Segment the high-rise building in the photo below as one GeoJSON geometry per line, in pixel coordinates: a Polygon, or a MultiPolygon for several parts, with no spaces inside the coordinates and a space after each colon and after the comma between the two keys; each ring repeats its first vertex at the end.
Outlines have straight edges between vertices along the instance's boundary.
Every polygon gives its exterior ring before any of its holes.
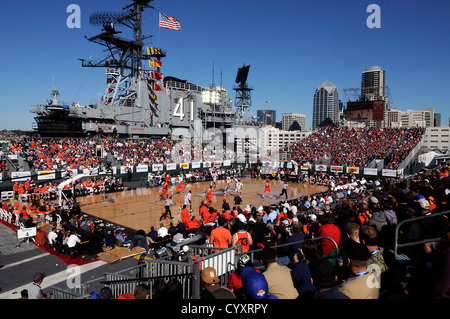
{"type": "Polygon", "coordinates": [[[325,81],[322,85],[317,88],[314,94],[313,117],[313,129],[323,125],[330,121],[338,125],[339,117],[339,95],[336,86],[329,82],[330,81],[325,81]]]}
{"type": "Polygon", "coordinates": [[[361,90],[361,96],[360,101],[372,101],[385,100],[385,70],[383,70],[378,66],[373,66],[371,67],[366,67],[364,72],[362,73],[361,90]]]}
{"type": "Polygon", "coordinates": [[[257,110],[257,121],[263,124],[264,125],[268,125],[275,126],[276,118],[276,111],[274,110],[257,110]]]}
{"type": "Polygon", "coordinates": [[[387,112],[387,126],[392,127],[402,127],[407,128],[419,126],[420,127],[435,127],[435,117],[434,108],[427,107],[422,110],[409,110],[403,111],[396,109],[392,109],[387,112]]]}
{"type": "Polygon", "coordinates": [[[301,131],[305,131],[307,130],[306,123],[306,118],[304,114],[294,113],[283,113],[282,116],[282,130],[286,131],[290,129],[294,122],[297,122],[299,126],[301,131]]]}

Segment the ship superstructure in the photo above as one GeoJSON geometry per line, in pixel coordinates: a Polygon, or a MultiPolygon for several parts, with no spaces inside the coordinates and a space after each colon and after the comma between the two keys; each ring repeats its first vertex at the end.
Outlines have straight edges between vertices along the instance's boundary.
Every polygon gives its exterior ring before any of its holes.
{"type": "MultiPolygon", "coordinates": [[[[105,68],[106,81],[105,90],[97,103],[86,106],[73,103],[61,104],[53,95],[51,101],[46,104],[36,105],[32,112],[37,114],[35,132],[41,136],[90,136],[102,134],[128,138],[165,137],[174,139],[187,138],[204,143],[213,141],[230,145],[234,143],[234,149],[240,146],[248,148],[244,140],[256,140],[258,127],[249,113],[251,106],[250,89],[246,83],[249,66],[239,68],[236,80],[236,104],[233,108],[233,102],[223,87],[213,85],[205,88],[171,76],[163,76],[163,60],[166,56],[166,52],[160,48],[145,44],[146,37],[142,33],[142,15],[145,9],[156,9],[149,4],[154,0],[135,0],[120,13],[95,13],[90,16],[90,24],[102,26],[102,32],[86,39],[104,47],[105,56],[100,59],[80,59],[82,67],[93,68],[105,68]],[[118,27],[124,27],[130,29],[134,37],[130,39],[122,37],[118,27]]],[[[51,95],[60,92],[55,89],[51,95]]]]}

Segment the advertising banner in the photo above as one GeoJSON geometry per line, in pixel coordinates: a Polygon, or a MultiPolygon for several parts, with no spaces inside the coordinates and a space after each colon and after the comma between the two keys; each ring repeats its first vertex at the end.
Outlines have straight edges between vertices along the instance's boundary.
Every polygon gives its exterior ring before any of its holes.
{"type": "Polygon", "coordinates": [[[148,172],[149,168],[148,165],[142,164],[140,164],[136,166],[136,171],[137,173],[144,172],[148,172]]]}
{"type": "Polygon", "coordinates": [[[330,166],[330,171],[336,173],[342,173],[343,171],[343,166],[339,166],[334,165],[330,166]]]}
{"type": "Polygon", "coordinates": [[[176,170],[177,166],[176,163],[167,163],[166,166],[166,170],[176,170]]]}
{"type": "Polygon", "coordinates": [[[48,171],[38,171],[37,174],[38,175],[37,178],[39,180],[51,180],[56,178],[55,174],[55,170],[52,170],[48,171]]]}
{"type": "Polygon", "coordinates": [[[397,172],[396,170],[386,169],[382,169],[382,176],[387,177],[396,177],[397,172]]]}
{"type": "Polygon", "coordinates": [[[152,164],[152,171],[162,171],[163,169],[163,164],[152,164]]]}
{"type": "Polygon", "coordinates": [[[377,175],[377,169],[373,168],[364,168],[364,175],[368,175],[375,176],[377,175]]]}
{"type": "Polygon", "coordinates": [[[359,167],[347,167],[346,172],[349,173],[359,174],[359,167]]]}

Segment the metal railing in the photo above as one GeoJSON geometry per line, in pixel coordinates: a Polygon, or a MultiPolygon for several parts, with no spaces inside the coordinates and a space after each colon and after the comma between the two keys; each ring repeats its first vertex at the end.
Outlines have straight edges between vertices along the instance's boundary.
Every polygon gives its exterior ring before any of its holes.
{"type": "MultiPolygon", "coordinates": [[[[306,240],[311,240],[315,241],[319,240],[326,239],[331,241],[335,247],[336,254],[334,256],[328,257],[326,258],[335,258],[337,262],[338,256],[339,258],[338,251],[339,247],[335,241],[335,240],[330,237],[326,236],[322,236],[320,237],[310,238],[306,238],[303,240],[290,243],[281,244],[279,245],[269,247],[278,249],[302,243],[306,240]]],[[[255,253],[262,252],[264,248],[258,248],[260,249],[255,249],[247,252],[244,254],[249,254],[252,262],[254,261],[254,257],[255,253]]]]}
{"type": "Polygon", "coordinates": [[[437,238],[424,239],[424,240],[417,241],[406,243],[399,243],[399,231],[401,226],[407,223],[410,223],[416,221],[442,216],[450,213],[450,209],[449,211],[445,211],[436,213],[432,213],[428,215],[425,215],[404,220],[398,223],[395,230],[394,247],[394,254],[396,259],[398,259],[399,254],[398,253],[398,249],[401,248],[413,246],[427,243],[432,242],[440,241],[442,239],[441,237],[437,238]]]}

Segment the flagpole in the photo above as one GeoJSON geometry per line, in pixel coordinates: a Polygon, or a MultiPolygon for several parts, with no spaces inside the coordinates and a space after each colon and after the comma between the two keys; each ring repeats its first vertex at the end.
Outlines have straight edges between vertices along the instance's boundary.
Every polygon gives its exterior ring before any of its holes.
{"type": "Polygon", "coordinates": [[[160,34],[161,28],[159,24],[160,18],[160,14],[161,14],[159,11],[158,16],[158,37],[156,46],[159,47],[160,34]]]}

